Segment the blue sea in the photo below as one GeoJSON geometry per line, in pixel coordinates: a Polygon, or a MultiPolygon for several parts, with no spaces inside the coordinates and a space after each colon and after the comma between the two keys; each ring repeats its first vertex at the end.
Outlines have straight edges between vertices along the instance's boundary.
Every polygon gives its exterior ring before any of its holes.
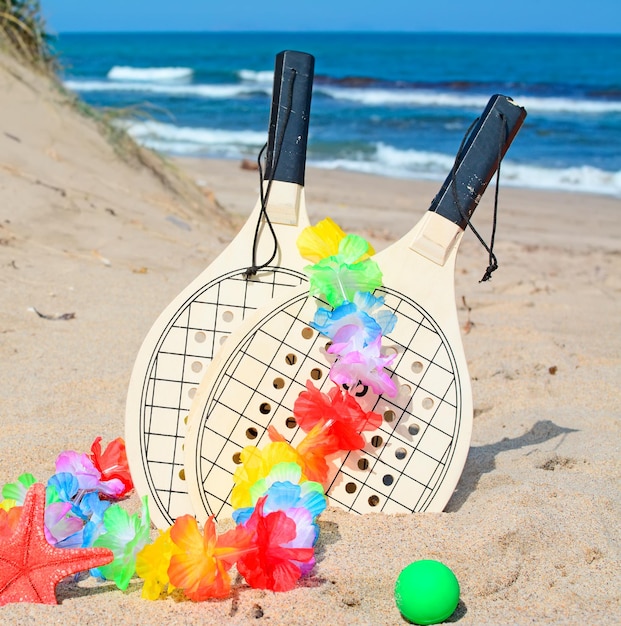
{"type": "Polygon", "coordinates": [[[325,168],[338,168],[401,178],[444,179],[468,127],[495,92],[510,96],[529,111],[526,121],[502,165],[504,185],[598,193],[621,196],[621,36],[394,33],[215,33],[63,34],[56,40],[65,85],[95,107],[124,107],[143,112],[137,117],[128,115],[124,123],[137,141],[167,154],[206,158],[255,158],[267,135],[274,57],[282,49],[294,49],[312,53],[316,59],[308,154],[309,164],[325,168]]]}

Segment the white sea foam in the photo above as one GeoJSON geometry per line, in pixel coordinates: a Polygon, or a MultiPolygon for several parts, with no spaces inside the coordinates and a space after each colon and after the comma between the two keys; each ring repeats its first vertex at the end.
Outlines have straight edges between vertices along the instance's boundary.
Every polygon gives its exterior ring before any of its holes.
{"type": "MultiPolygon", "coordinates": [[[[489,95],[481,95],[435,91],[407,89],[354,88],[320,86],[317,91],[335,99],[351,101],[368,106],[398,105],[402,106],[425,107],[466,108],[481,109],[485,107],[489,99],[489,95]]],[[[512,95],[514,101],[531,112],[594,114],[621,112],[621,101],[592,100],[554,97],[539,97],[512,95]]]]}
{"type": "MultiPolygon", "coordinates": [[[[237,84],[183,84],[182,71],[192,71],[188,68],[127,68],[117,67],[109,72],[107,81],[69,80],[64,83],[67,88],[78,92],[131,91],[149,92],[164,95],[206,98],[231,99],[258,92],[271,96],[273,72],[264,71],[240,70],[237,75],[245,82],[237,84]],[[157,70],[162,69],[162,78],[157,78],[157,70]],[[173,78],[176,70],[180,71],[178,80],[173,78]],[[170,76],[169,80],[164,79],[166,75],[170,76]],[[116,69],[120,71],[112,73],[116,69]]],[[[358,88],[320,86],[315,88],[315,93],[320,93],[337,100],[355,102],[364,106],[403,106],[437,108],[465,108],[479,111],[487,105],[490,95],[483,95],[410,89],[358,88]]],[[[522,96],[513,94],[513,99],[531,113],[551,113],[592,114],[621,113],[621,100],[595,100],[552,97],[542,97],[522,96]]]]}
{"type": "Polygon", "coordinates": [[[204,84],[200,85],[194,84],[183,85],[171,84],[163,84],[132,81],[109,82],[105,81],[83,81],[69,80],[63,84],[70,90],[78,92],[97,92],[114,91],[137,92],[184,97],[193,97],[217,99],[231,99],[259,92],[271,96],[271,86],[262,87],[258,85],[245,84],[204,84]]]}
{"type": "MultiPolygon", "coordinates": [[[[136,122],[119,122],[138,142],[165,153],[189,156],[193,155],[234,158],[256,154],[266,139],[266,133],[250,130],[226,130],[211,128],[180,127],[170,124],[152,121],[136,122]]],[[[404,150],[379,142],[374,145],[374,151],[353,158],[315,159],[308,162],[315,167],[355,171],[395,178],[444,180],[454,164],[454,156],[438,152],[409,149],[404,150]]],[[[550,168],[517,163],[508,159],[503,161],[501,171],[503,185],[519,187],[594,193],[621,197],[621,172],[606,171],[588,166],[564,168],[550,168]]]]}
{"type": "Polygon", "coordinates": [[[256,152],[266,141],[266,134],[261,132],[249,130],[226,130],[206,128],[179,127],[174,125],[151,121],[141,122],[125,122],[119,123],[139,142],[159,151],[183,155],[210,154],[221,156],[235,157],[250,151],[256,152]]]}
{"type": "Polygon", "coordinates": [[[252,82],[263,83],[271,85],[273,82],[274,74],[272,70],[256,71],[247,69],[243,69],[236,73],[240,79],[247,82],[252,82]]]}
{"type": "MultiPolygon", "coordinates": [[[[617,196],[621,196],[621,172],[611,172],[588,166],[565,168],[548,168],[531,165],[521,164],[506,160],[501,165],[501,180],[504,185],[530,188],[584,192],[617,196]]],[[[412,150],[401,150],[378,142],[375,152],[371,158],[314,161],[312,165],[323,168],[357,171],[391,177],[400,178],[443,180],[450,171],[455,157],[440,153],[412,150]]]]}
{"type": "Polygon", "coordinates": [[[107,74],[107,79],[118,81],[133,81],[161,83],[188,83],[192,81],[194,71],[190,68],[184,67],[169,67],[143,68],[128,66],[113,66],[107,74]]]}

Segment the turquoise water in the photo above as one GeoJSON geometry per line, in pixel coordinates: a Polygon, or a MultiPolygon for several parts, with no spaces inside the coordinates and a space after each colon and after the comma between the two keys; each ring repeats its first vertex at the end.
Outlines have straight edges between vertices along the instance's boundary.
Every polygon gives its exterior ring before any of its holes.
{"type": "Polygon", "coordinates": [[[275,53],[287,48],[310,52],[316,59],[308,158],[316,166],[356,170],[397,177],[443,179],[471,121],[481,112],[490,96],[498,92],[512,97],[528,110],[528,116],[503,165],[504,184],[621,195],[621,36],[425,34],[407,33],[155,33],[147,34],[66,34],[57,40],[66,85],[91,104],[104,107],[140,106],[148,110],[149,118],[127,124],[137,140],[166,153],[197,157],[252,158],[266,139],[275,53]]]}

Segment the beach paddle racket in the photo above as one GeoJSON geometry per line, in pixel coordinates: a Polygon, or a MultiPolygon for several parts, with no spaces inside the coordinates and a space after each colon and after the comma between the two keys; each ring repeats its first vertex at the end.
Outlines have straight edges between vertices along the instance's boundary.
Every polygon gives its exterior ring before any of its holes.
{"type": "Polygon", "coordinates": [[[264,177],[260,197],[246,223],[222,253],[168,305],[150,329],[140,349],[131,376],[126,407],[125,435],[129,464],[136,490],[140,496],[148,495],[151,518],[159,528],[168,528],[179,515],[193,512],[184,477],[183,445],[187,418],[192,399],[209,363],[231,332],[238,327],[246,315],[275,297],[297,288],[307,280],[302,271],[304,264],[296,248],[296,238],[308,224],[304,192],[305,163],[314,67],[314,59],[310,54],[285,50],[276,56],[273,95],[271,106],[264,177]]]}
{"type": "MultiPolygon", "coordinates": [[[[424,217],[406,236],[375,256],[383,273],[383,285],[373,295],[385,297],[385,306],[397,315],[395,329],[382,338],[382,354],[397,354],[389,369],[398,392],[394,398],[376,394],[361,384],[352,390],[364,410],[379,413],[383,419],[379,429],[362,433],[366,442],[364,449],[341,454],[337,459],[326,490],[330,504],[358,513],[376,512],[399,513],[443,510],[460,478],[469,448],[473,413],[470,380],[460,335],[454,292],[454,270],[458,246],[473,211],[525,118],[526,111],[505,96],[494,96],[461,146],[454,167],[424,217]]],[[[334,384],[327,378],[334,356],[327,353],[328,339],[309,326],[318,306],[327,306],[302,288],[257,311],[230,337],[199,387],[192,409],[186,443],[186,475],[196,517],[202,522],[209,514],[224,518],[232,513],[230,501],[234,473],[240,461],[240,451],[248,444],[261,448],[270,441],[266,428],[271,425],[295,447],[305,435],[293,415],[293,405],[309,380],[325,391],[334,384]]]]}

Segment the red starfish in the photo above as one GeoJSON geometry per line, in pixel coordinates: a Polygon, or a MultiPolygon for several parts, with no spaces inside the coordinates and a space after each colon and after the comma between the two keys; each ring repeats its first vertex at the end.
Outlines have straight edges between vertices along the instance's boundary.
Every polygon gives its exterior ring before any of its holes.
{"type": "Polygon", "coordinates": [[[47,543],[44,532],[45,486],[38,482],[28,490],[18,525],[11,536],[0,537],[0,606],[14,602],[27,602],[47,604],[57,604],[55,589],[57,583],[68,575],[110,563],[113,559],[113,552],[105,548],[64,549],[56,548],[47,543]]]}

